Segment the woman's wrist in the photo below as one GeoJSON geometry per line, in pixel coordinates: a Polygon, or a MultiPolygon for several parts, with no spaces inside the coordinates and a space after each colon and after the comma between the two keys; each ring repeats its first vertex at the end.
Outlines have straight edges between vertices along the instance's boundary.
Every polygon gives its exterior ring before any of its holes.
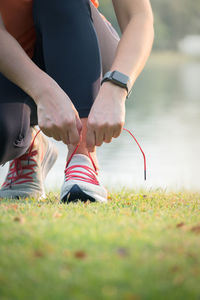
{"type": "Polygon", "coordinates": [[[106,92],[105,93],[110,95],[110,94],[117,99],[125,101],[127,96],[127,91],[126,89],[119,86],[115,84],[110,81],[106,81],[108,82],[104,82],[101,87],[100,91],[106,92]]]}
{"type": "Polygon", "coordinates": [[[58,87],[57,83],[49,76],[46,73],[42,72],[40,73],[42,74],[38,74],[38,76],[32,80],[31,79],[31,84],[28,86],[27,91],[27,92],[30,96],[35,102],[37,104],[40,98],[42,98],[45,94],[49,93],[49,91],[58,87]]]}

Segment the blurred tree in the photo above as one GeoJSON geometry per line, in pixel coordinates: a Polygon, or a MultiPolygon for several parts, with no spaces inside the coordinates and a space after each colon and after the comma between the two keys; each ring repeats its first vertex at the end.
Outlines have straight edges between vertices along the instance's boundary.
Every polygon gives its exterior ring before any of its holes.
{"type": "Polygon", "coordinates": [[[200,0],[194,0],[190,1],[186,0],[161,0],[151,0],[155,18],[155,40],[154,47],[162,49],[164,48],[171,49],[176,49],[178,41],[187,35],[192,34],[200,34],[200,0]]]}
{"type": "MultiPolygon", "coordinates": [[[[177,47],[178,41],[187,35],[192,34],[200,34],[200,0],[175,0],[151,0],[151,2],[154,14],[155,24],[155,34],[154,49],[171,49],[175,50],[177,47]]],[[[119,32],[120,32],[114,12],[111,0],[100,0],[100,10],[109,20],[117,30],[119,32]]]]}

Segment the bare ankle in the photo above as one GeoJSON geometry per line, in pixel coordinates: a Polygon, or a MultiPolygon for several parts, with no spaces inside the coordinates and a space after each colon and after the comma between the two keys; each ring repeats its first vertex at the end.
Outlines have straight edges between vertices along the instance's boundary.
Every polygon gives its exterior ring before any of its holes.
{"type": "MultiPolygon", "coordinates": [[[[97,166],[98,166],[98,162],[96,152],[96,148],[95,151],[91,152],[90,153],[86,147],[83,147],[83,145],[79,145],[79,146],[76,151],[76,154],[80,154],[85,155],[89,157],[89,155],[91,156],[97,166]]],[[[67,158],[68,160],[70,156],[71,156],[75,149],[75,147],[71,145],[68,145],[68,153],[67,158]]]]}

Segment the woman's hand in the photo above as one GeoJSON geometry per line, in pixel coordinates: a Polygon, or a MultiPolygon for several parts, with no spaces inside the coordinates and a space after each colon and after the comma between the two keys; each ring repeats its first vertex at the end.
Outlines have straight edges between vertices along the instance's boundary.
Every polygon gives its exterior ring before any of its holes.
{"type": "Polygon", "coordinates": [[[37,105],[38,117],[38,125],[45,135],[52,137],[58,141],[62,141],[66,144],[78,145],[80,138],[80,134],[82,129],[82,125],[77,111],[69,98],[65,93],[56,83],[52,81],[50,86],[46,88],[40,93],[38,93],[37,97],[34,99],[37,105]]]}
{"type": "Polygon", "coordinates": [[[105,82],[102,86],[96,99],[92,107],[88,118],[87,129],[87,136],[86,140],[88,149],[92,152],[95,146],[100,146],[103,142],[110,143],[113,137],[116,138],[121,134],[125,120],[125,100],[127,95],[127,91],[119,86],[115,85],[110,82],[105,82]]]}

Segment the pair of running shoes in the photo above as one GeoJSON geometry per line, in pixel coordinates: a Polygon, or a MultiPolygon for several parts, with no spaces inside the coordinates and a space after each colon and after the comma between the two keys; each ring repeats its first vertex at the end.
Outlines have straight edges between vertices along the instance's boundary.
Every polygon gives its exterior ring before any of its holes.
{"type": "MultiPolygon", "coordinates": [[[[44,182],[48,173],[53,166],[57,158],[57,150],[53,143],[49,140],[39,131],[35,131],[33,140],[30,147],[25,154],[20,157],[13,160],[9,163],[9,169],[5,180],[0,190],[0,198],[25,198],[30,197],[45,198],[45,193],[44,182]]],[[[107,192],[103,185],[99,182],[97,168],[91,156],[88,156],[80,154],[76,154],[77,147],[67,162],[64,173],[64,181],[61,190],[61,201],[65,203],[73,202],[78,200],[96,202],[107,202],[107,192]]]]}
{"type": "MultiPolygon", "coordinates": [[[[11,161],[9,165],[8,173],[4,182],[0,190],[0,198],[4,198],[15,199],[31,197],[41,198],[45,198],[45,193],[44,182],[48,173],[53,166],[57,158],[57,150],[53,143],[46,138],[40,131],[33,130],[35,131],[33,140],[30,147],[24,155],[11,161]]],[[[61,202],[66,203],[75,202],[79,200],[84,202],[88,201],[106,203],[107,201],[107,191],[103,185],[99,181],[97,168],[90,154],[88,156],[81,154],[76,154],[78,147],[77,146],[67,161],[64,173],[64,181],[61,190],[61,202]]],[[[144,158],[144,162],[145,180],[146,178],[146,159],[143,151],[136,139],[130,131],[126,129],[123,129],[129,132],[139,146],[144,158]]]]}

